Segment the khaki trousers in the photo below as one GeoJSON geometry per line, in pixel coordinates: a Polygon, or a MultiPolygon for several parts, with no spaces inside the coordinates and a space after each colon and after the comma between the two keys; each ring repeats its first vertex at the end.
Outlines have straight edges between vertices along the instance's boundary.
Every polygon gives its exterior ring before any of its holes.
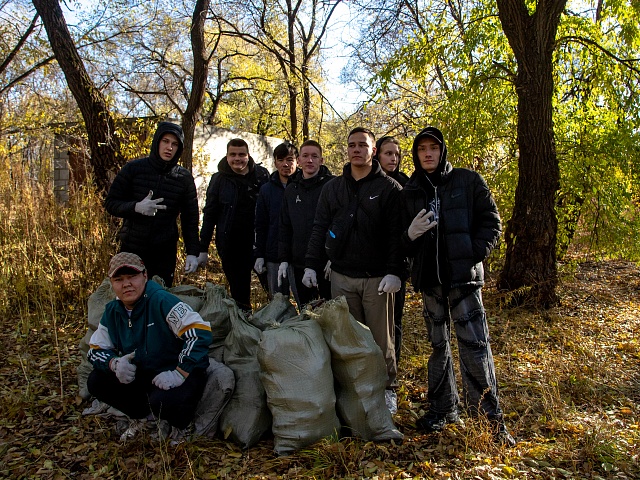
{"type": "Polygon", "coordinates": [[[394,312],[394,294],[378,294],[378,287],[383,277],[365,278],[352,278],[332,271],[331,278],[331,291],[333,299],[344,294],[348,305],[350,313],[355,319],[369,328],[384,357],[387,369],[387,388],[397,386],[397,369],[395,355],[395,332],[393,310],[394,312]]]}

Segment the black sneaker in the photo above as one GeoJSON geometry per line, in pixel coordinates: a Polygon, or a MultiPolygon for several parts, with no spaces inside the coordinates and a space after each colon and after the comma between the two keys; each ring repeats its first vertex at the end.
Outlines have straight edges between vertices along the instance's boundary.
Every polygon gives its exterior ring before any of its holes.
{"type": "Polygon", "coordinates": [[[516,441],[510,433],[503,422],[499,422],[495,427],[494,435],[494,439],[496,443],[503,445],[506,447],[512,447],[516,446],[516,441]]]}
{"type": "Polygon", "coordinates": [[[444,427],[448,424],[460,423],[460,419],[457,411],[453,411],[444,415],[429,412],[416,421],[416,428],[427,433],[438,432],[444,429],[444,427]]]}

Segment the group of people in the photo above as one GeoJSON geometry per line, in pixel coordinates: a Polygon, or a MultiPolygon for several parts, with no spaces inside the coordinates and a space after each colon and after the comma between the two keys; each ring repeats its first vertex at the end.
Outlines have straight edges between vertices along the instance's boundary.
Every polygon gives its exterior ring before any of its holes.
{"type": "MultiPolygon", "coordinates": [[[[477,172],[451,166],[442,132],[429,126],[416,135],[412,145],[413,172],[409,178],[400,169],[400,142],[389,136],[376,140],[372,131],[358,126],[347,137],[347,161],[340,175],[334,176],[324,164],[322,145],[309,139],[298,148],[287,141],[274,149],[275,171],[271,174],[251,157],[246,141],[233,138],[208,187],[199,237],[197,198],[192,175],[177,164],[184,143],[181,128],[163,121],[155,133],[149,157],[128,163],[117,175],[104,203],[109,212],[124,219],[120,235],[122,253],[113,258],[108,275],[119,298],[108,307],[101,325],[92,338],[89,358],[97,368],[88,386],[91,392],[111,405],[117,390],[140,380],[150,401],[122,401],[116,406],[133,419],[160,414],[158,402],[174,405],[177,399],[198,396],[206,351],[201,348],[210,336],[210,330],[187,305],[169,299],[149,278],[157,274],[170,287],[176,265],[177,221],[179,215],[186,253],[185,272],[189,273],[206,264],[213,235],[232,298],[242,310],[251,311],[251,272],[265,275],[269,295],[292,292],[299,308],[318,298],[345,296],[352,317],[367,326],[381,349],[387,366],[386,403],[392,414],[397,411],[397,367],[401,351],[402,315],[407,279],[422,296],[425,321],[433,350],[428,362],[429,412],[415,422],[418,431],[439,432],[449,423],[459,422],[459,397],[454,373],[450,341],[452,322],[457,336],[465,407],[473,415],[486,415],[499,442],[515,444],[503,421],[481,290],[484,282],[483,262],[496,245],[502,230],[498,210],[485,181],[477,172]],[[167,323],[157,341],[173,333],[173,353],[162,351],[163,362],[151,361],[147,347],[148,331],[134,325],[139,315],[146,326],[167,323]],[[169,401],[164,390],[177,389],[169,401]],[[132,377],[137,365],[146,372],[132,377]],[[133,289],[136,278],[145,283],[133,289]],[[163,361],[174,353],[173,361],[163,361]]],[[[177,418],[162,413],[172,425],[183,429],[190,410],[182,407],[177,418]]]]}

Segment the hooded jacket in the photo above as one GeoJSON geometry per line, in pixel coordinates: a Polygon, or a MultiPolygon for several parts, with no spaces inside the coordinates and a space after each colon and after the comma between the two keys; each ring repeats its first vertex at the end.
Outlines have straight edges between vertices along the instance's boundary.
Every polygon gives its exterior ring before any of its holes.
{"type": "Polygon", "coordinates": [[[291,177],[285,190],[281,208],[278,244],[278,261],[287,262],[298,268],[305,268],[305,257],[313,226],[316,209],[323,186],[334,177],[325,165],[321,165],[318,173],[313,177],[305,179],[302,171],[298,171],[291,177]]]}
{"type": "Polygon", "coordinates": [[[91,337],[88,359],[97,370],[108,371],[111,358],[122,356],[135,351],[133,362],[142,374],[147,373],[153,375],[179,367],[189,374],[196,368],[207,369],[209,365],[208,348],[212,340],[211,327],[188,305],[153,281],[149,280],[146,284],[144,294],[135,305],[130,316],[122,302],[118,299],[112,301],[107,304],[98,328],[91,337]]]}
{"type": "Polygon", "coordinates": [[[312,231],[304,264],[317,272],[324,268],[327,256],[331,261],[331,269],[339,273],[354,278],[371,278],[391,274],[401,277],[403,270],[403,257],[400,242],[401,229],[400,216],[401,208],[400,185],[383,172],[377,160],[373,160],[371,172],[365,177],[357,181],[351,176],[351,164],[346,165],[341,176],[333,178],[323,187],[318,203],[312,231]]]}
{"type": "Polygon", "coordinates": [[[250,156],[248,166],[249,172],[244,176],[233,171],[225,156],[219,163],[218,172],[213,175],[207,188],[206,201],[203,211],[203,220],[200,232],[200,252],[207,252],[215,230],[216,236],[216,245],[219,255],[224,256],[231,245],[248,243],[249,249],[246,254],[250,256],[254,238],[255,205],[260,187],[269,181],[269,173],[267,169],[255,163],[250,156]],[[237,210],[242,210],[238,215],[237,210]]]}
{"type": "Polygon", "coordinates": [[[496,245],[501,233],[501,224],[498,211],[485,180],[476,172],[462,168],[454,168],[447,160],[447,150],[442,133],[436,127],[427,127],[414,138],[412,151],[415,170],[402,192],[405,203],[403,242],[407,255],[414,258],[412,269],[412,282],[416,290],[422,291],[433,286],[458,287],[468,285],[484,285],[483,262],[496,245]],[[422,169],[417,153],[418,142],[427,136],[435,139],[441,146],[440,158],[436,170],[430,174],[422,169]],[[433,212],[438,225],[413,241],[408,238],[408,226],[422,208],[433,212]]]}
{"type": "MultiPolygon", "coordinates": [[[[408,182],[409,178],[405,173],[400,170],[402,163],[402,158],[400,157],[397,168],[392,172],[386,174],[395,180],[403,187],[408,182]]],[[[388,136],[384,136],[376,141],[376,153],[373,159],[379,160],[379,156],[380,150],[383,144],[389,139],[395,138],[388,136]]]]}
{"type": "Polygon", "coordinates": [[[176,219],[180,216],[183,237],[187,255],[199,255],[198,232],[199,213],[196,189],[193,177],[188,170],[177,164],[183,149],[184,136],[181,126],[168,122],[161,122],[158,126],[153,138],[149,157],[127,162],[116,176],[110,188],[104,203],[106,209],[111,215],[125,219],[118,235],[123,245],[135,253],[146,251],[152,245],[170,245],[174,247],[178,240],[179,234],[176,219]],[[164,198],[162,205],[166,205],[167,210],[158,210],[156,216],[145,216],[135,211],[135,204],[146,197],[153,190],[153,199],[164,198]],[[166,162],[159,155],[160,140],[165,133],[173,133],[178,139],[179,147],[172,159],[166,162]]]}

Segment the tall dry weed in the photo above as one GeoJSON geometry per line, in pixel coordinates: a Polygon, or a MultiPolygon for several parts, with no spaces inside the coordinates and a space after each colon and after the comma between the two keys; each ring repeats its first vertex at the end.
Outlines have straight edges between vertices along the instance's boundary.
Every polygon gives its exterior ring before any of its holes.
{"type": "Polygon", "coordinates": [[[29,328],[34,321],[41,323],[52,316],[52,310],[63,313],[77,308],[84,309],[86,299],[103,277],[107,262],[114,250],[113,241],[113,227],[101,204],[101,200],[92,186],[86,185],[72,191],[67,205],[58,204],[54,197],[50,175],[46,168],[38,172],[32,172],[24,165],[9,165],[9,158],[0,159],[0,194],[0,312],[17,316],[22,332],[29,328]]]}

